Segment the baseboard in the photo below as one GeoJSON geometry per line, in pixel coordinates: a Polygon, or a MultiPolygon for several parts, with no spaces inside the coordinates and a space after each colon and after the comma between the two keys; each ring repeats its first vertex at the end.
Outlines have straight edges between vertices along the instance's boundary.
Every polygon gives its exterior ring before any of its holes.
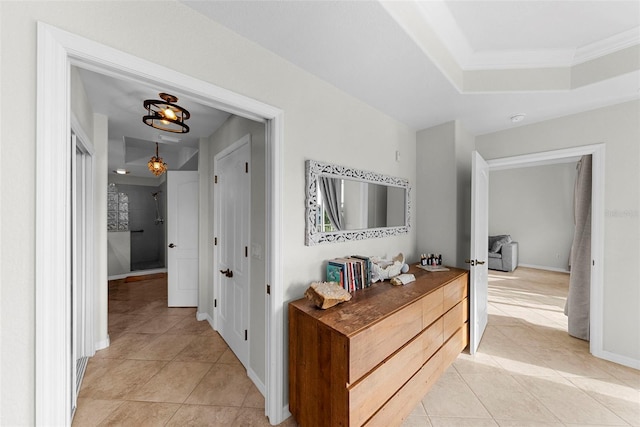
{"type": "Polygon", "coordinates": [[[565,273],[570,273],[570,271],[565,269],[553,267],[544,266],[528,264],[518,264],[518,267],[522,267],[536,269],[549,271],[565,273]]]}
{"type": "Polygon", "coordinates": [[[287,403],[282,409],[282,422],[292,416],[292,415],[289,410],[289,404],[287,403]]]}
{"type": "Polygon", "coordinates": [[[213,329],[213,321],[208,312],[197,312],[196,315],[196,319],[199,321],[207,320],[208,322],[212,327],[213,329]]]}
{"type": "Polygon", "coordinates": [[[159,273],[165,273],[168,271],[167,268],[162,268],[160,269],[155,269],[145,270],[133,271],[126,273],[108,276],[108,280],[113,280],[124,279],[128,277],[147,275],[159,273]]]}
{"type": "Polygon", "coordinates": [[[250,368],[247,369],[247,374],[263,396],[267,395],[266,394],[266,388],[264,384],[259,378],[255,372],[250,368]]]}
{"type": "Polygon", "coordinates": [[[640,370],[640,360],[621,355],[604,350],[593,353],[593,356],[612,362],[632,368],[640,370]]]}
{"type": "Polygon", "coordinates": [[[104,340],[95,343],[95,351],[101,350],[106,348],[110,346],[110,339],[108,335],[107,338],[104,340]]]}

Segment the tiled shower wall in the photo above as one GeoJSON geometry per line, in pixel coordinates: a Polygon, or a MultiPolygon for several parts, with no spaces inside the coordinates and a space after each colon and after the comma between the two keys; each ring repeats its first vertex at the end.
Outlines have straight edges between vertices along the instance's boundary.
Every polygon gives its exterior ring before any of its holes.
{"type": "Polygon", "coordinates": [[[131,270],[145,270],[165,267],[166,213],[166,185],[154,186],[143,186],[123,184],[117,184],[118,193],[126,193],[128,197],[128,214],[129,218],[128,225],[131,235],[131,270]],[[155,201],[152,194],[159,192],[158,204],[160,216],[165,222],[156,224],[157,213],[155,201]]]}

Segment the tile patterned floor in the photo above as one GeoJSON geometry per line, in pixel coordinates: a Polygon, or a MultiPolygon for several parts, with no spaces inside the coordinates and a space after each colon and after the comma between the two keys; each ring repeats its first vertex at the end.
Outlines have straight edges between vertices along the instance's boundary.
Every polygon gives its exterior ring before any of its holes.
{"type": "MultiPolygon", "coordinates": [[[[195,321],[195,308],[167,308],[166,276],[160,275],[148,280],[116,280],[109,283],[109,332],[111,343],[109,348],[99,351],[90,359],[81,388],[73,426],[101,426],[112,425],[145,426],[270,426],[264,414],[264,398],[247,376],[246,371],[217,332],[213,331],[207,322],[195,321]]],[[[282,426],[295,426],[295,422],[290,418],[282,426]]]]}
{"type": "Polygon", "coordinates": [[[478,351],[475,355],[461,354],[414,410],[402,426],[503,426],[640,426],[640,371],[592,357],[588,351],[588,343],[567,335],[567,320],[562,311],[568,291],[568,275],[519,267],[514,273],[489,272],[489,322],[478,351]]]}
{"type": "MultiPolygon", "coordinates": [[[[567,322],[562,310],[568,287],[566,274],[521,268],[512,273],[490,272],[489,295],[489,322],[477,355],[461,354],[414,410],[402,426],[617,426],[640,426],[640,372],[589,356],[588,343],[569,337],[566,332],[567,322]]],[[[99,352],[90,360],[81,389],[74,426],[118,425],[219,426],[269,426],[264,413],[264,398],[248,378],[242,366],[219,335],[205,322],[195,321],[195,309],[166,308],[166,282],[164,277],[127,283],[123,280],[111,282],[109,292],[109,330],[112,346],[99,352]]],[[[296,426],[290,418],[281,425],[296,426]]]]}

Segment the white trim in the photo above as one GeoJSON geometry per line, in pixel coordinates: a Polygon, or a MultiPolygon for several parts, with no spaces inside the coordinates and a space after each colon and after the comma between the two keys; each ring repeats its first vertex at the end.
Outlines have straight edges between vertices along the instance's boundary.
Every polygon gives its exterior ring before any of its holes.
{"type": "Polygon", "coordinates": [[[288,386],[285,382],[285,316],[283,263],[282,250],[283,220],[282,203],[283,179],[284,113],[281,111],[266,123],[266,157],[267,161],[266,170],[266,204],[267,224],[266,241],[268,249],[267,276],[271,291],[267,298],[266,322],[267,326],[267,352],[265,408],[265,413],[269,416],[271,424],[278,424],[291,416],[284,398],[284,392],[288,386]]]}
{"type": "Polygon", "coordinates": [[[576,65],[595,59],[602,57],[633,46],[637,46],[640,35],[640,27],[635,27],[619,34],[597,41],[581,47],[575,50],[575,55],[573,59],[572,65],[576,65]]]}
{"type": "Polygon", "coordinates": [[[247,374],[250,379],[251,379],[258,389],[263,396],[265,395],[265,391],[266,389],[264,384],[254,370],[253,371],[250,367],[248,368],[247,369],[247,374]]]}
{"type": "Polygon", "coordinates": [[[420,16],[435,33],[461,69],[466,71],[481,70],[503,70],[529,68],[569,68],[591,60],[603,57],[629,47],[638,45],[638,36],[640,32],[640,27],[635,27],[623,32],[577,48],[519,49],[473,50],[467,38],[443,0],[419,1],[420,16]]]}
{"type": "Polygon", "coordinates": [[[199,312],[199,310],[196,314],[196,320],[200,321],[207,320],[211,325],[213,322],[213,320],[211,318],[209,313],[205,312],[199,312]]]}
{"type": "Polygon", "coordinates": [[[108,336],[105,340],[99,341],[95,343],[95,351],[102,350],[100,349],[104,349],[110,346],[110,339],[108,336]]]}
{"type": "Polygon", "coordinates": [[[141,270],[132,271],[125,273],[108,276],[108,280],[113,280],[124,279],[128,277],[133,277],[163,273],[167,273],[168,269],[166,268],[161,268],[157,269],[141,270]]]}
{"type": "Polygon", "coordinates": [[[557,150],[488,160],[490,171],[504,169],[542,164],[559,159],[570,159],[585,155],[592,154],[592,196],[591,253],[592,259],[590,297],[590,351],[592,355],[609,360],[610,353],[606,352],[603,347],[604,289],[604,270],[603,266],[604,254],[604,220],[605,204],[604,200],[605,186],[605,143],[590,145],[557,150]]]}
{"type": "Polygon", "coordinates": [[[563,273],[570,273],[570,270],[554,267],[545,266],[529,264],[524,264],[520,263],[517,267],[522,267],[535,269],[549,271],[563,273]]]}
{"type": "Polygon", "coordinates": [[[69,425],[71,421],[71,331],[70,284],[71,270],[70,190],[69,186],[71,145],[69,112],[70,108],[69,95],[70,78],[66,50],[39,25],[37,37],[37,113],[36,136],[36,226],[35,301],[36,309],[35,334],[35,425],[69,425]]]}
{"type": "Polygon", "coordinates": [[[284,338],[284,296],[281,251],[282,241],[282,178],[283,112],[279,109],[203,81],[45,24],[38,21],[37,87],[36,270],[36,315],[35,416],[37,425],[70,425],[69,384],[69,331],[68,282],[70,265],[69,236],[68,184],[70,131],[69,118],[70,64],[105,74],[156,87],[161,86],[178,91],[203,104],[254,120],[267,121],[268,136],[267,151],[267,196],[268,222],[267,245],[270,250],[266,253],[267,275],[272,290],[267,309],[267,346],[266,411],[271,423],[278,424],[288,417],[284,400],[285,391],[284,338]]]}
{"type": "Polygon", "coordinates": [[[617,354],[607,351],[603,350],[597,357],[616,363],[636,369],[640,370],[640,360],[617,354]]]}

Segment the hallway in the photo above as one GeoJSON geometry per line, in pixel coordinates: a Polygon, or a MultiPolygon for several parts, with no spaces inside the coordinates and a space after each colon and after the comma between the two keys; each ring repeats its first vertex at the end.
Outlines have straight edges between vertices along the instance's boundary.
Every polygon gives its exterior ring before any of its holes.
{"type": "MultiPolygon", "coordinates": [[[[187,425],[232,426],[269,426],[268,420],[264,415],[264,398],[248,377],[244,368],[219,335],[206,321],[195,321],[196,308],[167,308],[167,274],[133,277],[109,282],[109,334],[112,344],[90,359],[82,384],[73,426],[121,425],[140,426],[183,426],[187,425]]],[[[289,420],[281,425],[296,425],[289,420]]]]}
{"type": "MultiPolygon", "coordinates": [[[[462,353],[417,406],[403,426],[439,427],[444,426],[597,426],[609,425],[640,426],[640,371],[595,358],[588,353],[588,343],[571,337],[566,332],[567,322],[563,309],[568,287],[568,275],[520,267],[512,273],[489,271],[489,322],[477,355],[462,353]]],[[[196,322],[194,308],[166,308],[166,277],[162,275],[150,279],[128,282],[124,280],[112,281],[109,286],[109,330],[112,346],[99,352],[90,360],[81,389],[74,426],[119,425],[186,426],[269,426],[264,411],[264,398],[247,377],[244,369],[223,340],[206,322],[196,322]]],[[[282,426],[297,426],[291,417],[282,426]]]]}

